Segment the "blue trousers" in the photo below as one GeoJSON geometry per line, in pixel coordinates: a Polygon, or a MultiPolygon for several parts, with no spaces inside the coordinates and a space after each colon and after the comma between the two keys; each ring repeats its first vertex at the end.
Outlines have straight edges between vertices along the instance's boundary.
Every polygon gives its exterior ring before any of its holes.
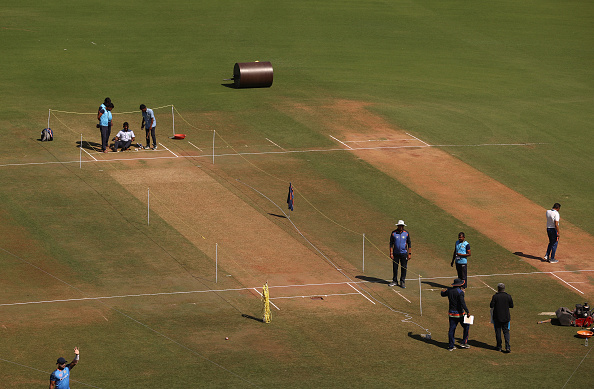
{"type": "Polygon", "coordinates": [[[455,348],[455,341],[454,337],[457,326],[460,323],[463,329],[463,342],[465,345],[468,341],[470,324],[463,324],[463,318],[457,318],[449,317],[449,330],[448,334],[449,344],[449,348],[455,348]]]}
{"type": "Polygon", "coordinates": [[[549,245],[548,243],[546,254],[549,259],[555,259],[555,255],[558,244],[558,238],[557,233],[555,228],[547,228],[547,233],[549,240],[549,245]]]}

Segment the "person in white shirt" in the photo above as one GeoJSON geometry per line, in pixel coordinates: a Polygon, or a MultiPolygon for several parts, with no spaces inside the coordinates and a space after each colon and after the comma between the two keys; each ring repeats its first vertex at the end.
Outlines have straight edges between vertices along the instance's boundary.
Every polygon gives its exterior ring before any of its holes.
{"type": "Polygon", "coordinates": [[[114,152],[117,152],[120,147],[122,151],[128,150],[131,145],[135,140],[135,135],[133,131],[129,130],[129,126],[128,122],[123,122],[123,129],[119,131],[115,138],[115,141],[113,149],[114,152]]]}
{"type": "Polygon", "coordinates": [[[559,210],[561,206],[559,203],[555,203],[551,210],[546,210],[547,229],[547,233],[549,242],[544,260],[550,263],[558,263],[559,261],[555,259],[555,255],[558,244],[560,234],[559,233],[559,223],[560,217],[559,210]]]}

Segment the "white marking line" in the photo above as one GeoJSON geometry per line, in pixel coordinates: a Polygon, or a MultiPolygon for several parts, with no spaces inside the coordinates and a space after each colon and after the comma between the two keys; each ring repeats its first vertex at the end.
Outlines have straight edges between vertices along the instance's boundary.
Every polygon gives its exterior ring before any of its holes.
{"type": "Polygon", "coordinates": [[[361,293],[337,293],[335,294],[325,294],[305,295],[289,296],[285,296],[270,298],[271,300],[274,299],[286,299],[305,298],[326,297],[333,296],[340,296],[353,295],[357,295],[361,293]]]}
{"type": "Polygon", "coordinates": [[[177,155],[161,143],[158,144],[160,145],[176,157],[180,157],[177,155]]]}
{"type": "Polygon", "coordinates": [[[264,138],[268,141],[279,148],[284,151],[286,151],[286,150],[274,142],[268,138],[264,138]]]}
{"type": "Polygon", "coordinates": [[[93,156],[86,150],[83,148],[81,149],[94,160],[97,161],[97,159],[93,156]]]}
{"type": "Polygon", "coordinates": [[[479,279],[482,283],[492,290],[492,291],[497,292],[497,291],[486,283],[481,279],[479,279]]]}
{"type": "MultiPolygon", "coordinates": [[[[150,293],[107,296],[50,300],[0,304],[0,306],[10,306],[49,303],[96,300],[121,298],[138,297],[160,296],[184,294],[220,292],[228,292],[255,289],[252,287],[246,287],[242,288],[218,289],[170,292],[150,293]]],[[[469,278],[482,277],[526,275],[566,273],[594,272],[594,269],[584,269],[582,270],[573,270],[550,272],[533,272],[511,273],[504,273],[468,276],[469,278]]],[[[371,283],[368,281],[359,281],[357,282],[349,281],[343,282],[320,283],[306,284],[279,285],[269,286],[269,288],[284,288],[299,287],[320,286],[352,284],[356,284],[371,283]]],[[[451,276],[446,276],[442,277],[423,277],[423,280],[450,279],[451,281],[451,276]]],[[[165,157],[169,159],[174,157],[165,157]]]]}
{"type": "Polygon", "coordinates": [[[328,135],[332,138],[338,142],[342,144],[347,147],[347,148],[352,150],[353,148],[350,147],[350,146],[343,142],[331,135],[328,135]]]}
{"type": "MultiPolygon", "coordinates": [[[[251,288],[254,290],[263,298],[262,292],[261,294],[256,288],[255,288],[251,288]]],[[[278,310],[280,311],[280,308],[273,303],[269,301],[270,303],[271,304],[278,310]]],[[[270,301],[270,296],[269,299],[270,301]]]]}
{"type": "Polygon", "coordinates": [[[552,272],[548,273],[552,275],[555,277],[577,291],[581,294],[585,294],[585,293],[576,288],[569,283],[564,280],[552,272]]]}
{"type": "Polygon", "coordinates": [[[199,148],[199,147],[188,141],[189,144],[197,149],[201,151],[203,151],[203,150],[199,148]]]}
{"type": "Polygon", "coordinates": [[[430,145],[422,140],[414,136],[409,133],[405,133],[408,135],[422,143],[425,144],[425,145],[430,147],[432,145],[430,145]]]}
{"type": "MultiPolygon", "coordinates": [[[[527,275],[543,274],[564,273],[569,273],[590,272],[594,272],[594,270],[588,269],[583,269],[581,270],[568,270],[564,271],[546,272],[529,272],[507,273],[501,273],[481,275],[473,275],[467,277],[469,278],[483,277],[504,276],[527,275]]],[[[441,277],[423,277],[424,280],[433,279],[451,279],[450,275],[441,277]]]]}
{"type": "MultiPolygon", "coordinates": [[[[227,156],[259,155],[274,154],[306,153],[315,152],[327,152],[346,151],[353,150],[357,151],[378,150],[387,150],[413,148],[418,149],[428,147],[470,147],[493,146],[517,146],[542,145],[548,143],[517,143],[515,144],[485,144],[463,145],[454,145],[456,144],[444,145],[416,146],[385,146],[375,147],[349,148],[348,150],[343,148],[333,149],[314,149],[296,150],[257,152],[233,153],[219,154],[215,155],[216,157],[227,156]]],[[[79,159],[71,161],[57,161],[41,162],[19,163],[0,164],[0,167],[18,166],[41,165],[61,164],[80,163],[79,159]]],[[[171,158],[178,158],[176,157],[137,157],[139,158],[115,159],[104,159],[92,161],[82,161],[83,163],[94,162],[125,161],[128,160],[143,160],[171,158]]],[[[186,157],[205,158],[212,158],[212,154],[196,155],[196,156],[189,155],[186,157]]]]}
{"type": "Polygon", "coordinates": [[[348,285],[352,288],[358,293],[369,301],[375,305],[376,305],[376,303],[363,294],[361,291],[354,287],[351,283],[347,283],[347,285],[348,285]]]}
{"type": "Polygon", "coordinates": [[[401,139],[374,139],[360,140],[356,140],[344,141],[344,143],[354,143],[373,142],[380,142],[399,141],[408,141],[411,139],[409,138],[403,138],[401,139]]]}
{"type": "Polygon", "coordinates": [[[408,302],[409,303],[410,303],[412,302],[405,297],[399,292],[394,289],[391,290],[393,291],[408,302]]]}

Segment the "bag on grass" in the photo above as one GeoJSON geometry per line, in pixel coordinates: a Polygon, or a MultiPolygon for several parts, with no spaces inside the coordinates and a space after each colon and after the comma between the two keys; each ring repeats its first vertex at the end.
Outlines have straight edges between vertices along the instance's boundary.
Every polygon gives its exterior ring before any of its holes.
{"type": "Polygon", "coordinates": [[[574,324],[575,322],[575,318],[572,311],[565,307],[561,307],[555,312],[557,317],[561,326],[570,326],[574,324]]]}
{"type": "Polygon", "coordinates": [[[41,141],[53,141],[53,131],[50,129],[52,128],[46,128],[41,131],[41,141]]]}

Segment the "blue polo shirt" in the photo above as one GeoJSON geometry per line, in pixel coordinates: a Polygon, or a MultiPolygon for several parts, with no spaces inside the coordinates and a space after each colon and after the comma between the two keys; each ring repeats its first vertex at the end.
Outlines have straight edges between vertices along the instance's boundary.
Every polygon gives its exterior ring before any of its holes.
{"type": "MultiPolygon", "coordinates": [[[[459,254],[467,254],[467,251],[470,250],[470,245],[466,240],[462,242],[461,242],[457,239],[455,246],[456,253],[459,254]]],[[[467,264],[467,257],[459,257],[457,254],[456,258],[456,263],[461,264],[467,264]]]]}
{"type": "Polygon", "coordinates": [[[57,369],[51,374],[50,379],[50,381],[55,381],[56,383],[56,389],[70,389],[69,383],[70,369],[67,364],[67,366],[62,370],[57,369]]]}
{"type": "Polygon", "coordinates": [[[102,114],[100,118],[100,125],[103,126],[108,126],[112,119],[112,113],[108,110],[105,108],[103,106],[100,110],[100,111],[102,114]]]}
{"type": "Polygon", "coordinates": [[[408,250],[411,246],[411,242],[409,234],[405,229],[400,233],[395,230],[391,233],[390,242],[390,247],[393,247],[393,254],[404,254],[408,253],[408,250]]]}

